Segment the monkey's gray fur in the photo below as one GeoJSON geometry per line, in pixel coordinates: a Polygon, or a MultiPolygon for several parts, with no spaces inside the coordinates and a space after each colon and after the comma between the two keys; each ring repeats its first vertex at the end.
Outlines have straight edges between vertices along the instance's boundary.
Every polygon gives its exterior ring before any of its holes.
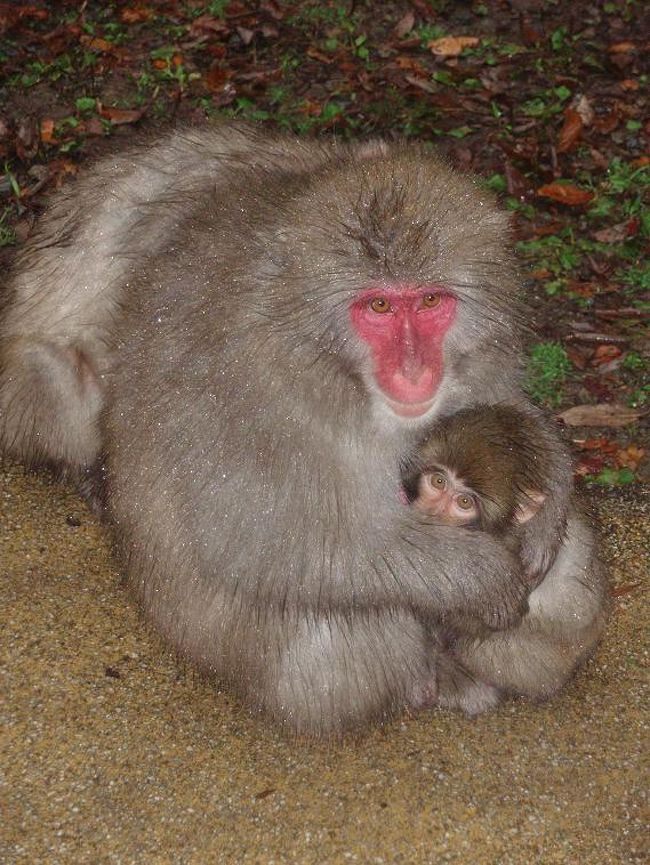
{"type": "MultiPolygon", "coordinates": [[[[475,402],[526,404],[520,388],[520,308],[517,279],[507,247],[506,217],[475,186],[421,148],[382,142],[342,145],[268,136],[246,126],[229,125],[173,133],[152,146],[103,160],[55,202],[16,263],[0,334],[0,444],[7,453],[30,464],[48,463],[79,482],[105,453],[107,500],[132,587],[148,618],[180,653],[232,685],[248,704],[300,733],[328,736],[398,712],[404,705],[431,701],[478,711],[494,702],[491,688],[477,701],[472,667],[502,662],[492,650],[471,654],[475,637],[489,648],[489,629],[519,634],[528,591],[519,560],[488,534],[433,524],[399,500],[399,462],[425,424],[475,402]],[[347,308],[360,289],[383,283],[446,285],[458,299],[456,318],[444,341],[444,376],[431,412],[417,420],[398,418],[382,402],[373,383],[368,351],[351,329],[347,308]],[[447,652],[440,636],[450,625],[467,637],[466,668],[447,652]]],[[[521,552],[528,571],[546,573],[562,543],[571,490],[567,457],[559,446],[549,467],[551,495],[526,530],[521,552]]],[[[574,603],[575,618],[600,617],[603,604],[591,608],[592,589],[569,597],[545,578],[551,592],[540,618],[554,621],[556,607],[574,603]]],[[[600,586],[590,540],[572,546],[572,567],[600,586]]],[[[536,696],[548,693],[545,676],[527,669],[511,689],[536,696]]],[[[554,676],[565,681],[580,657],[565,654],[563,625],[554,676]]],[[[495,679],[481,668],[481,683],[495,679]]]]}
{"type": "MultiPolygon", "coordinates": [[[[472,714],[499,700],[505,691],[537,698],[552,696],[565,682],[579,662],[587,658],[602,635],[607,613],[606,574],[597,554],[594,536],[577,502],[570,503],[563,542],[548,572],[533,574],[528,613],[517,627],[474,637],[449,634],[444,649],[461,664],[439,663],[440,703],[455,706],[458,702],[458,688],[463,692],[463,708],[472,714]]],[[[535,496],[540,494],[545,499],[554,494],[553,480],[548,471],[558,464],[562,448],[556,433],[538,411],[497,404],[472,406],[442,419],[427,433],[403,465],[404,486],[415,498],[420,475],[432,467],[450,470],[479,498],[481,528],[500,538],[512,549],[517,549],[522,528],[520,508],[536,510],[535,496]]]]}

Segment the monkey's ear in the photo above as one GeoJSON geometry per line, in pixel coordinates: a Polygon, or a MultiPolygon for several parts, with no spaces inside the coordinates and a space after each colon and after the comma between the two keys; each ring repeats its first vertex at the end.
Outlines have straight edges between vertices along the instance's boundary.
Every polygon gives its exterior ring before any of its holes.
{"type": "Polygon", "coordinates": [[[515,511],[514,517],[515,521],[518,525],[523,525],[535,516],[546,499],[546,495],[540,492],[534,491],[525,491],[524,498],[518,505],[515,511]]]}

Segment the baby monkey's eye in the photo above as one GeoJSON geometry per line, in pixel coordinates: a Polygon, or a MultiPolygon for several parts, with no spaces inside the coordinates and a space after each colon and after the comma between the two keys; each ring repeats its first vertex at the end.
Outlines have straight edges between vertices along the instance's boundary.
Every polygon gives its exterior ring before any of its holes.
{"type": "Polygon", "coordinates": [[[446,477],[443,473],[439,472],[435,472],[430,475],[430,482],[432,487],[440,490],[444,490],[447,485],[447,481],[446,477]]]}
{"type": "Polygon", "coordinates": [[[456,498],[456,505],[459,509],[464,510],[470,510],[475,508],[475,503],[473,497],[467,494],[459,494],[456,498]]]}

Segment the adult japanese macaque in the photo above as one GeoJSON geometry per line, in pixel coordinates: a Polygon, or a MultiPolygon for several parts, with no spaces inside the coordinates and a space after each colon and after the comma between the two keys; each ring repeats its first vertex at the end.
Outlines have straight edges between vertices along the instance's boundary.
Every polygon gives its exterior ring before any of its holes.
{"type": "MultiPolygon", "coordinates": [[[[31,464],[48,463],[78,481],[105,455],[107,504],[134,591],[146,615],[181,654],[230,684],[248,704],[296,731],[325,736],[389,716],[436,690],[440,665],[456,665],[439,638],[449,626],[470,636],[515,626],[526,608],[526,572],[545,573],[558,551],[570,496],[567,463],[560,449],[547,468],[549,495],[536,516],[522,528],[521,559],[491,534],[438,524],[400,501],[400,461],[426,425],[476,401],[517,403],[521,398],[517,282],[507,244],[506,219],[482,192],[421,147],[391,143],[339,144],[268,136],[246,126],[226,125],[172,134],[153,145],[102,161],[54,204],[16,264],[0,334],[0,441],[6,452],[31,464]]],[[[464,705],[459,688],[449,700],[464,705]]]]}
{"type": "MultiPolygon", "coordinates": [[[[456,666],[441,662],[438,704],[458,705],[457,683],[461,683],[461,705],[469,714],[485,709],[491,701],[496,704],[505,691],[542,700],[556,692],[589,654],[600,639],[606,619],[606,581],[590,529],[575,506],[570,507],[564,540],[549,570],[544,574],[530,574],[532,581],[528,612],[516,627],[472,638],[447,634],[446,651],[460,662],[456,666]]],[[[551,489],[548,467],[555,464],[560,445],[538,414],[504,405],[483,405],[464,409],[439,421],[420,443],[403,471],[403,487],[409,502],[439,523],[489,532],[516,552],[520,547],[522,527],[537,515],[551,489]]]]}

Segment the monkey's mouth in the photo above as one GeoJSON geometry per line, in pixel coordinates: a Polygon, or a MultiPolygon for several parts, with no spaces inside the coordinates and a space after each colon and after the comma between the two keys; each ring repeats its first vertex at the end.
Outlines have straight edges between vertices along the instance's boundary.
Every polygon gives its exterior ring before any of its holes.
{"type": "Polygon", "coordinates": [[[433,405],[435,398],[422,402],[405,403],[397,401],[391,398],[385,397],[386,403],[393,412],[395,414],[401,417],[420,417],[428,412],[433,405]]]}

